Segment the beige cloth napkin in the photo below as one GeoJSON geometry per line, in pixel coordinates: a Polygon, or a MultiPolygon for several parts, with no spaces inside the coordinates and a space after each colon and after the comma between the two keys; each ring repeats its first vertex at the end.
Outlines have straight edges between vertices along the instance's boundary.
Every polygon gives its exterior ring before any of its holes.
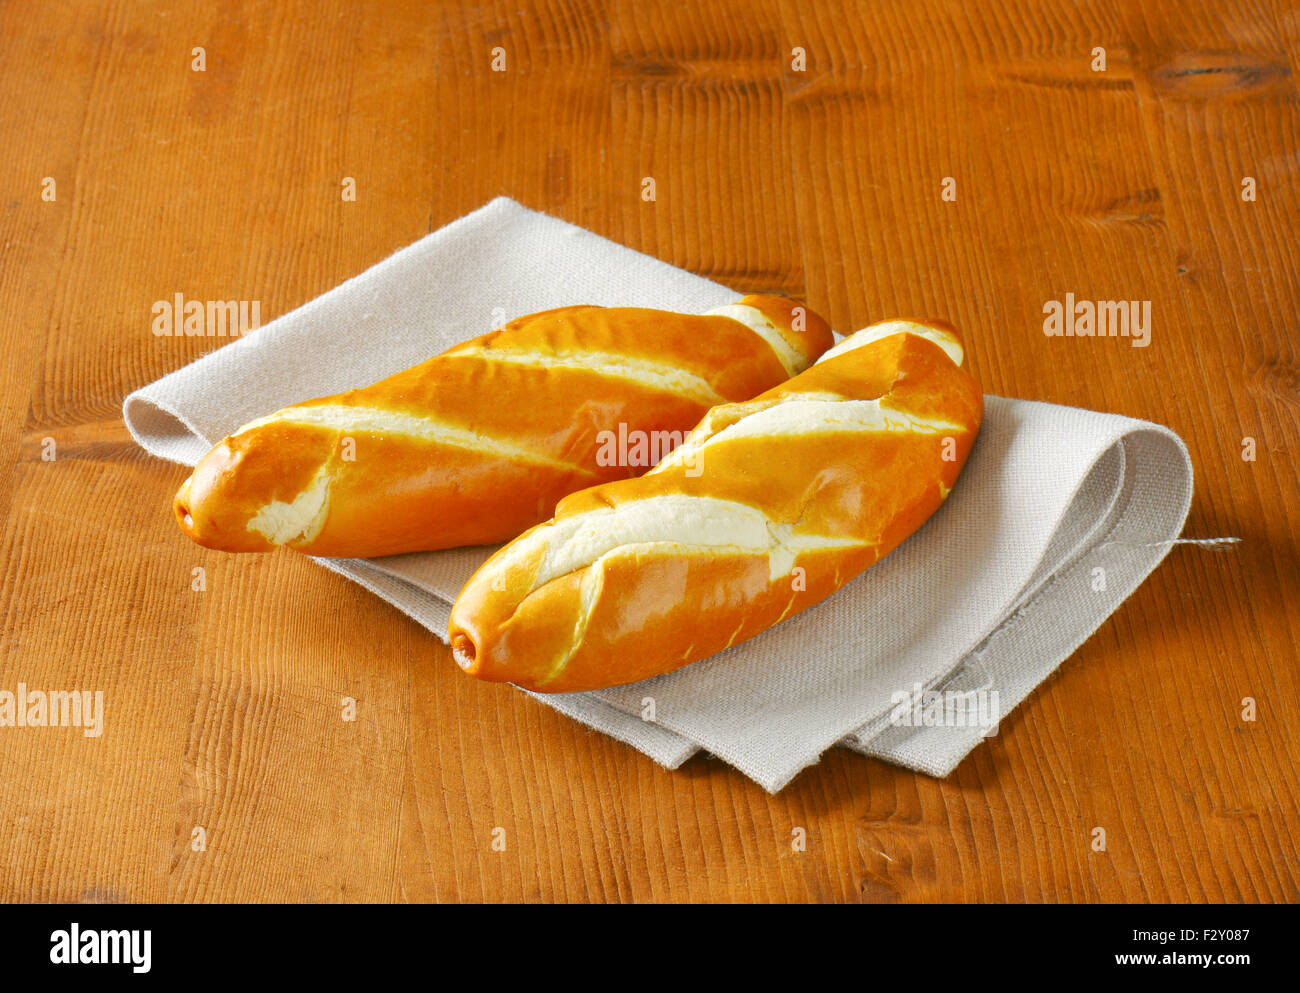
{"type": "MultiPolygon", "coordinates": [[[[1157,565],[1181,530],[1192,496],[1192,468],[1183,442],[1166,427],[1121,416],[989,396],[983,428],[962,476],[944,507],[899,549],[826,601],[746,643],[676,673],[608,691],[534,697],[541,702],[635,747],[672,769],[703,748],[775,792],[835,744],[933,775],[944,776],[1019,702],[1081,644],[1157,565]]],[[[698,313],[736,299],[736,292],[499,197],[298,309],[129,395],[123,417],[137,442],[160,457],[192,466],[211,445],[242,424],[290,403],[371,383],[519,315],[568,304],[638,305],[698,313]]],[[[366,560],[316,560],[382,597],[444,640],[450,602],[490,549],[473,548],[366,560]]]]}

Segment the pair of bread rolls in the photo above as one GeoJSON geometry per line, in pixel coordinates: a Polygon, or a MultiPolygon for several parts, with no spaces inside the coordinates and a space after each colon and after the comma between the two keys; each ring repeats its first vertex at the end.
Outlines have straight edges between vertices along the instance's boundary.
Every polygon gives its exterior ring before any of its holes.
{"type": "Polygon", "coordinates": [[[939,322],[882,322],[835,344],[824,320],[784,299],[753,296],[701,316],[631,308],[569,307],[527,316],[367,388],[291,406],[238,430],[206,454],[174,499],[181,529],[202,545],[232,551],[264,551],[283,545],[317,556],[372,556],[512,540],[477,570],[452,607],[449,635],[455,659],[469,674],[545,692],[583,691],[638,681],[713,655],[822,600],[901,543],[941,505],[956,481],[982,420],[982,392],[962,367],[962,344],[953,329],[939,322]],[[699,423],[684,442],[653,468],[598,458],[602,435],[684,431],[699,423]]]}

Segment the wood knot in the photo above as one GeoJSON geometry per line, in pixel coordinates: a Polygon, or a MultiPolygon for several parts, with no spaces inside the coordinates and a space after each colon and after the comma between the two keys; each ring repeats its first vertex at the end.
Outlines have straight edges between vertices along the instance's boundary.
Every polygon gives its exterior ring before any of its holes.
{"type": "Polygon", "coordinates": [[[1269,360],[1260,365],[1248,378],[1248,388],[1251,393],[1282,402],[1289,405],[1300,405],[1300,366],[1281,360],[1269,360]]]}

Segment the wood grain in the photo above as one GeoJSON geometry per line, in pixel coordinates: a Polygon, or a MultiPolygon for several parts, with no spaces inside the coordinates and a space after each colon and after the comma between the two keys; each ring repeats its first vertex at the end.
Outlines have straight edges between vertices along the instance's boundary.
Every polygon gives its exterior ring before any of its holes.
{"type": "Polygon", "coordinates": [[[1300,284],[1295,237],[1300,227],[1300,16],[1289,4],[1189,2],[720,2],[529,0],[519,3],[271,2],[0,4],[0,412],[0,686],[103,690],[106,733],[89,739],[73,728],[0,728],[0,900],[638,901],[1295,901],[1300,898],[1300,461],[1300,284]],[[292,308],[500,193],[742,290],[803,295],[842,331],[893,314],[947,316],[966,332],[975,371],[988,392],[1113,411],[1166,423],[1188,442],[1198,477],[1188,536],[1241,536],[1229,551],[1177,548],[1137,593],[946,782],[835,751],[773,798],[719,761],[697,757],[675,774],[507,689],[463,679],[442,646],[406,617],[292,553],[239,558],[193,547],[170,525],[170,498],[184,472],[135,448],[119,417],[123,395],[211,349],[212,340],[151,335],[151,302],[172,297],[260,299],[264,321],[292,308]],[[1065,294],[1152,301],[1152,345],[1043,336],[1042,304],[1065,294]],[[792,828],[807,829],[808,851],[791,851],[792,828]],[[193,47],[206,48],[207,71],[190,70],[193,47]],[[341,720],[342,698],[357,700],[357,721],[341,720]],[[1242,698],[1257,700],[1258,720],[1242,721],[1242,698]],[[505,49],[507,72],[490,71],[495,46],[505,49]],[[357,202],[341,200],[343,178],[356,180],[357,202]],[[1107,852],[1090,848],[1097,826],[1107,829],[1107,852]],[[57,200],[41,200],[43,178],[56,179],[57,200]]]}

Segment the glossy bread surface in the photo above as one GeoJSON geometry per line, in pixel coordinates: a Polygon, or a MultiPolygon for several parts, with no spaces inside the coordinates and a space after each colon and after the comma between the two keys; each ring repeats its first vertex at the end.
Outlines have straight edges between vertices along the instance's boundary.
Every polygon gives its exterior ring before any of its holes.
{"type": "Polygon", "coordinates": [[[821,600],[892,550],[937,510],[956,482],[982,420],[983,398],[977,382],[960,368],[961,343],[950,327],[936,323],[887,322],[844,340],[813,368],[751,401],[714,407],[684,445],[647,475],[585,489],[561,500],[554,517],[503,548],[471,578],[452,610],[449,635],[458,663],[474,675],[551,693],[602,688],[668,672],[741,642],[821,600]]]}
{"type": "Polygon", "coordinates": [[[183,531],[201,545],[231,551],[267,551],[284,544],[313,555],[362,557],[505,541],[550,516],[561,497],[581,488],[643,472],[653,463],[626,452],[614,459],[600,457],[605,432],[681,438],[712,405],[751,398],[805,368],[832,343],[829,328],[818,316],[782,298],[748,297],[720,310],[730,314],[691,315],[639,308],[570,307],[529,315],[366,388],[295,405],[242,427],[207,454],[175,497],[175,515],[183,531]]]}

